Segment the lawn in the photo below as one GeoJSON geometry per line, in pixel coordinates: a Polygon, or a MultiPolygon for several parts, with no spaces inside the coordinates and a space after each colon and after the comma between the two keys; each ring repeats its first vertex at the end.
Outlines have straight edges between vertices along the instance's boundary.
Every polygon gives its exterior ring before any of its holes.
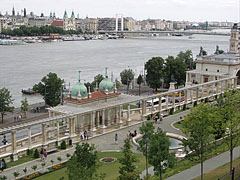
{"type": "MultiPolygon", "coordinates": [[[[224,165],[219,167],[218,168],[211,171],[205,174],[204,175],[204,180],[215,180],[220,178],[227,174],[229,171],[229,163],[228,163],[224,165]]],[[[233,163],[233,165],[234,167],[238,165],[238,170],[234,171],[236,172],[235,175],[235,179],[239,178],[240,176],[240,158],[236,159],[233,163]]],[[[223,179],[226,180],[231,180],[231,176],[228,176],[230,177],[223,179]]],[[[195,180],[200,180],[201,178],[199,177],[197,178],[193,179],[195,180]]]]}
{"type": "MultiPolygon", "coordinates": [[[[105,173],[106,175],[104,179],[107,180],[112,180],[116,179],[119,175],[118,170],[119,172],[120,163],[117,161],[113,163],[101,163],[101,166],[99,170],[100,173],[105,173]]],[[[62,177],[66,178],[63,180],[68,180],[68,178],[66,174],[66,168],[63,168],[63,169],[47,174],[42,176],[38,178],[35,179],[38,180],[50,180],[55,179],[53,180],[58,180],[62,177]]],[[[143,171],[145,168],[145,159],[143,155],[139,154],[135,154],[136,158],[137,156],[138,161],[136,164],[137,168],[139,171],[139,173],[143,171]]],[[[99,159],[103,158],[104,157],[114,157],[118,159],[122,157],[123,155],[122,153],[116,152],[100,152],[99,155],[99,159]]]]}
{"type": "Polygon", "coordinates": [[[33,158],[32,156],[24,156],[20,158],[19,157],[17,161],[12,161],[8,163],[7,164],[7,168],[8,168],[22,164],[36,159],[37,158],[33,158]]]}
{"type": "MultiPolygon", "coordinates": [[[[130,104],[130,109],[132,109],[139,108],[137,107],[139,106],[135,105],[130,104]]],[[[128,105],[126,104],[123,105],[123,110],[127,110],[128,109],[128,105]]]]}

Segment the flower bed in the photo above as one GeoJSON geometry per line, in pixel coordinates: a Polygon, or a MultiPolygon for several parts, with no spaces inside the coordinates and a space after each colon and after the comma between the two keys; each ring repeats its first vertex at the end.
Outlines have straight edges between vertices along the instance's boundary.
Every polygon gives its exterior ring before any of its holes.
{"type": "Polygon", "coordinates": [[[101,158],[100,161],[100,162],[107,163],[111,163],[116,162],[117,159],[113,157],[103,157],[105,158],[101,158]]]}
{"type": "Polygon", "coordinates": [[[40,176],[41,174],[38,172],[36,172],[34,173],[22,178],[19,179],[21,180],[30,180],[40,176]]]}

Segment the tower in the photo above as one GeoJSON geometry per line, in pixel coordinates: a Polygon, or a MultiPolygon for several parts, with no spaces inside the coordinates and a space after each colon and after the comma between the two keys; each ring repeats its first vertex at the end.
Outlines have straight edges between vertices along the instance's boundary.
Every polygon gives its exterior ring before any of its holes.
{"type": "Polygon", "coordinates": [[[236,22],[231,30],[230,46],[229,51],[231,53],[240,53],[239,41],[240,35],[239,36],[240,28],[239,26],[236,22]]]}
{"type": "Polygon", "coordinates": [[[68,18],[66,10],[65,10],[64,14],[63,19],[67,19],[68,18]]]}
{"type": "Polygon", "coordinates": [[[13,6],[12,12],[12,16],[15,16],[15,10],[13,6]]]}
{"type": "Polygon", "coordinates": [[[75,19],[75,15],[73,10],[72,12],[71,17],[71,19],[75,19]]]}
{"type": "Polygon", "coordinates": [[[24,9],[24,17],[26,17],[27,16],[26,9],[25,7],[24,9]]]}

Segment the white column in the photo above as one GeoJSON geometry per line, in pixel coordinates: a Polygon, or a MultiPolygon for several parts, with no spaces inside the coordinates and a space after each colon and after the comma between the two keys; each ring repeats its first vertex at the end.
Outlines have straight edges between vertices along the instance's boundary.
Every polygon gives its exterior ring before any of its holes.
{"type": "Polygon", "coordinates": [[[47,136],[46,123],[42,123],[42,144],[43,146],[47,144],[47,136]]]}
{"type": "Polygon", "coordinates": [[[122,105],[120,105],[119,108],[119,127],[122,127],[123,123],[121,116],[122,110],[121,112],[122,108],[122,105]]]}
{"type": "Polygon", "coordinates": [[[158,109],[160,113],[162,109],[162,99],[161,101],[162,97],[161,96],[157,97],[159,98],[159,106],[158,109]]]}
{"type": "Polygon", "coordinates": [[[13,159],[14,161],[18,160],[17,152],[16,143],[16,131],[12,131],[11,133],[12,135],[12,151],[13,159]]]}
{"type": "Polygon", "coordinates": [[[154,98],[152,98],[152,102],[151,113],[155,112],[154,111],[154,98]]]}
{"type": "Polygon", "coordinates": [[[127,119],[127,122],[131,121],[130,116],[130,104],[128,104],[127,119]]]}
{"type": "Polygon", "coordinates": [[[143,121],[146,114],[146,100],[142,100],[142,119],[143,121]]]}
{"type": "Polygon", "coordinates": [[[56,133],[56,137],[57,143],[58,143],[60,139],[59,132],[59,121],[56,122],[57,126],[56,133]]]}
{"type": "Polygon", "coordinates": [[[188,96],[188,90],[184,90],[184,97],[185,103],[187,106],[188,96]]]}
{"type": "Polygon", "coordinates": [[[198,103],[199,95],[199,88],[196,88],[196,100],[198,103]]]}
{"type": "Polygon", "coordinates": [[[92,114],[92,120],[91,118],[92,124],[92,129],[91,130],[92,136],[96,135],[96,111],[93,111],[92,114]]]}
{"type": "Polygon", "coordinates": [[[28,129],[28,149],[31,149],[32,147],[31,134],[31,126],[29,126],[28,129]]]}
{"type": "Polygon", "coordinates": [[[166,95],[166,110],[168,110],[168,101],[169,103],[168,99],[168,95],[166,95]]]}
{"type": "Polygon", "coordinates": [[[122,15],[121,18],[121,31],[124,31],[124,19],[122,15]]]}
{"type": "Polygon", "coordinates": [[[101,129],[102,127],[102,133],[104,133],[106,128],[105,123],[105,109],[103,109],[102,112],[102,124],[101,129]]]}
{"type": "Polygon", "coordinates": [[[175,93],[172,93],[172,107],[175,111],[175,93]]]}

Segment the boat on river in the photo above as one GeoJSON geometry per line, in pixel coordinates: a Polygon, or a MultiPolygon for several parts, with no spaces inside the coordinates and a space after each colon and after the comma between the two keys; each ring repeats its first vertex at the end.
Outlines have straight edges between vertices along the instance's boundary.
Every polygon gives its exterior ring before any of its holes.
{"type": "Polygon", "coordinates": [[[0,45],[22,45],[27,44],[21,40],[17,40],[5,39],[0,39],[0,45]]]}
{"type": "Polygon", "coordinates": [[[32,90],[34,89],[29,88],[27,89],[22,89],[22,93],[28,95],[32,95],[36,94],[36,91],[32,90]]]}

